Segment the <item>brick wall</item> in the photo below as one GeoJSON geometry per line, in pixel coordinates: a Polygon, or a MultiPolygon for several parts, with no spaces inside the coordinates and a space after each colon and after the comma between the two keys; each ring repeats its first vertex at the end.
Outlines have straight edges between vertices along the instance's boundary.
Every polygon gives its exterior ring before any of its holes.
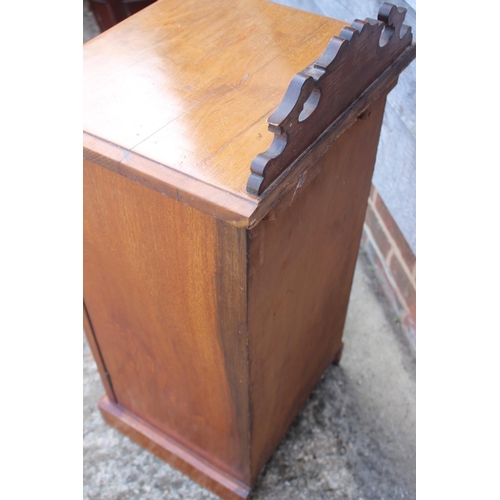
{"type": "Polygon", "coordinates": [[[361,246],[362,252],[366,254],[380,283],[385,295],[394,311],[394,320],[400,322],[411,343],[415,346],[416,312],[416,258],[392,217],[375,187],[372,184],[363,231],[361,246]]]}

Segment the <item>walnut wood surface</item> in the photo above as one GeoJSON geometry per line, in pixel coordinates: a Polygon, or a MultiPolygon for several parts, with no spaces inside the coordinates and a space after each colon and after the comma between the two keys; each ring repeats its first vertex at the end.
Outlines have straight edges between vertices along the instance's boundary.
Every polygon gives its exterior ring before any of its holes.
{"type": "MultiPolygon", "coordinates": [[[[197,2],[159,2],[84,45],[84,63],[85,157],[160,192],[239,227],[251,227],[263,218],[285,192],[295,188],[301,174],[291,163],[280,177],[285,180],[278,190],[272,184],[260,200],[246,193],[248,165],[271,139],[265,119],[279,103],[293,74],[321,53],[332,35],[338,34],[346,23],[327,19],[262,1],[228,3],[220,0],[211,4],[217,18],[203,16],[207,9],[197,2]],[[248,120],[257,106],[264,114],[252,125],[248,120]],[[202,41],[196,29],[206,29],[208,40],[202,41]],[[273,57],[262,56],[266,46],[273,57]],[[206,52],[206,56],[193,60],[194,55],[206,52]],[[184,158],[179,162],[168,160],[180,156],[184,158]],[[204,155],[215,147],[216,154],[204,155]],[[199,78],[201,70],[207,78],[199,78]],[[265,23],[256,22],[261,18],[266,19],[265,23]],[[184,150],[189,142],[187,157],[184,150]]],[[[329,126],[337,127],[338,135],[353,122],[366,106],[397,81],[397,76],[415,56],[415,48],[412,44],[329,126]]],[[[319,126],[314,134],[332,135],[319,126]]]]}
{"type": "Polygon", "coordinates": [[[93,356],[97,366],[103,385],[107,395],[111,401],[116,402],[116,397],[112,388],[111,380],[103,361],[99,346],[96,340],[95,335],[85,303],[83,306],[83,325],[85,334],[93,356]]]}
{"type": "Polygon", "coordinates": [[[335,360],[339,348],[369,189],[385,100],[381,98],[370,107],[369,113],[338,138],[328,152],[317,160],[319,173],[283,198],[270,216],[251,230],[235,227],[89,161],[84,162],[84,237],[84,297],[91,316],[101,357],[112,382],[117,405],[104,401],[100,406],[106,421],[223,498],[245,498],[260,472],[329,363],[335,360]]]}
{"type": "MultiPolygon", "coordinates": [[[[255,192],[264,193],[260,198],[245,191],[250,161],[272,141],[265,120],[278,105],[292,76],[317,56],[345,24],[259,0],[216,0],[212,2],[161,0],[85,45],[84,220],[84,290],[86,330],[108,395],[99,405],[108,422],[225,499],[244,498],[329,363],[337,361],[386,97],[400,73],[416,54],[404,33],[399,43],[378,48],[382,26],[371,23],[341,32],[350,42],[333,40],[314,70],[341,80],[330,61],[341,61],[342,75],[352,88],[332,104],[333,113],[317,121],[314,110],[301,127],[303,137],[292,137],[297,150],[291,157],[285,147],[286,169],[277,168],[255,192]],[[362,72],[357,63],[371,61],[362,72]],[[377,46],[366,46],[368,38],[377,46]]],[[[402,14],[384,6],[383,21],[390,26],[400,26],[402,14]]],[[[292,105],[296,118],[306,97],[299,84],[299,98],[292,105]]],[[[336,88],[331,82],[322,86],[323,98],[336,88]]]]}
{"type": "Polygon", "coordinates": [[[345,27],[338,36],[333,37],[320,57],[293,78],[281,103],[269,118],[269,131],[275,134],[270,148],[264,153],[260,154],[253,160],[247,189],[251,194],[259,195],[346,109],[352,104],[373,81],[383,73],[412,42],[411,27],[403,25],[406,9],[399,9],[391,4],[383,3],[379,11],[378,20],[368,18],[364,21],[356,20],[349,27],[345,27]]]}
{"type": "Polygon", "coordinates": [[[252,472],[257,472],[264,466],[326,368],[334,359],[340,345],[371,181],[386,98],[380,98],[370,109],[370,115],[364,120],[359,120],[339,137],[327,154],[320,159],[322,170],[306,187],[300,187],[281,201],[282,209],[274,219],[260,222],[249,234],[248,327],[249,331],[250,385],[252,416],[252,472]]]}
{"type": "Polygon", "coordinates": [[[212,185],[200,182],[196,179],[185,176],[177,170],[168,168],[154,161],[98,138],[87,133],[83,133],[83,140],[84,148],[83,155],[84,159],[91,161],[158,192],[179,201],[200,211],[218,218],[238,227],[248,227],[249,219],[258,206],[257,200],[247,199],[226,191],[221,190],[212,185]]]}
{"type": "Polygon", "coordinates": [[[185,474],[204,487],[212,491],[225,500],[240,500],[249,498],[250,488],[224,473],[184,446],[170,437],[160,432],[143,420],[132,414],[122,407],[110,401],[108,397],[104,396],[99,403],[99,408],[106,422],[146,449],[185,474]]]}
{"type": "Polygon", "coordinates": [[[208,2],[193,0],[160,0],[146,9],[127,19],[84,45],[84,131],[125,149],[122,160],[127,158],[127,151],[132,151],[195,179],[248,199],[253,199],[246,191],[249,166],[253,158],[271,142],[266,119],[279,103],[293,75],[321,53],[333,35],[337,35],[346,23],[307,13],[263,0],[215,0],[208,2]]]}
{"type": "Polygon", "coordinates": [[[249,457],[248,362],[246,347],[246,255],[245,231],[231,226],[86,160],[84,167],[84,296],[104,364],[110,376],[117,402],[123,407],[181,443],[240,481],[248,482],[250,477],[249,457]]]}
{"type": "Polygon", "coordinates": [[[398,75],[415,57],[416,47],[413,42],[396,60],[392,65],[363,92],[361,96],[352,103],[330,126],[323,131],[316,141],[310,146],[293,162],[284,171],[266,190],[248,221],[248,227],[252,228],[268,215],[270,211],[282,210],[284,205],[280,201],[286,196],[311,182],[321,169],[323,164],[320,160],[330,149],[338,137],[356,122],[357,117],[361,117],[370,105],[388,93],[397,83],[398,75]]]}

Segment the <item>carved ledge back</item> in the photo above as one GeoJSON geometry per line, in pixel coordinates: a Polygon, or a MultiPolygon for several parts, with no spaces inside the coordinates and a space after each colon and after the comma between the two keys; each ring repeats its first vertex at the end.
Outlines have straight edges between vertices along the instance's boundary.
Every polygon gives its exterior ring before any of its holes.
{"type": "Polygon", "coordinates": [[[268,119],[268,129],[275,135],[268,150],[256,156],[251,165],[251,172],[247,185],[247,192],[259,196],[350,106],[398,57],[412,42],[411,27],[402,24],[407,10],[388,3],[383,3],[379,11],[377,19],[355,20],[349,27],[345,27],[338,36],[332,38],[323,54],[305,69],[294,76],[279,106],[268,119]]]}

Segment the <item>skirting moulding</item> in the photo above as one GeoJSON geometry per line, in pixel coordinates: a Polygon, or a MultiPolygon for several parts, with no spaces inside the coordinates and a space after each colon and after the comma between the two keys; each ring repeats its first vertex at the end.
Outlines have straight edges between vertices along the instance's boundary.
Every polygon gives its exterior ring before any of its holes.
{"type": "Polygon", "coordinates": [[[302,12],[263,0],[159,1],[84,44],[84,326],[106,393],[98,405],[107,423],[224,499],[247,499],[255,481],[328,366],[341,361],[343,329],[371,183],[386,98],[405,68],[416,56],[410,27],[404,25],[405,10],[384,2],[376,19],[356,20],[348,28],[340,21],[302,12]]]}

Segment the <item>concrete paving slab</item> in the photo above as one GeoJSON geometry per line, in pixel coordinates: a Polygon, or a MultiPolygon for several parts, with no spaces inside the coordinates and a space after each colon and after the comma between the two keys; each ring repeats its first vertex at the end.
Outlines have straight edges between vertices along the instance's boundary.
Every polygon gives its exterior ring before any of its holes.
{"type": "MultiPolygon", "coordinates": [[[[374,278],[374,273],[361,254],[356,269],[344,335],[345,347],[341,366],[329,368],[259,478],[252,499],[259,500],[369,500],[415,499],[416,429],[415,408],[415,353],[394,321],[374,278]]],[[[105,424],[96,406],[98,400],[104,392],[89,347],[84,339],[84,500],[216,500],[215,496],[105,424]]]]}

